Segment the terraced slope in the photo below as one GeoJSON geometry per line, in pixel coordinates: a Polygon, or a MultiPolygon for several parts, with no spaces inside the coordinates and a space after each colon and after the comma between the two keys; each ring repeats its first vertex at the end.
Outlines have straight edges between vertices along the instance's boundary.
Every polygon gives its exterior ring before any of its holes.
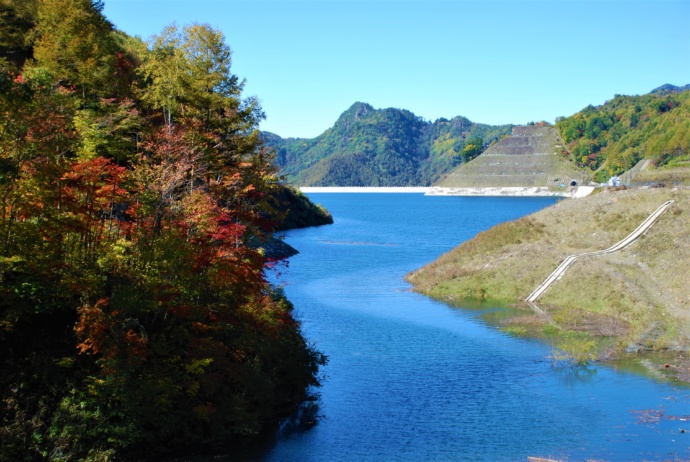
{"type": "Polygon", "coordinates": [[[484,187],[552,187],[567,186],[574,180],[578,185],[589,181],[588,176],[556,152],[563,144],[555,128],[547,126],[519,126],[513,128],[512,134],[490,147],[474,160],[460,166],[434,185],[449,188],[484,187]]]}

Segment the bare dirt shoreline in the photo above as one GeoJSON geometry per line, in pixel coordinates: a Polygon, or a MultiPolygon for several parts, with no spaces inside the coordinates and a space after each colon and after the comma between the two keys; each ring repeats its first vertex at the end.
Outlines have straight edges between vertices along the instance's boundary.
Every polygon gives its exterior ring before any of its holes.
{"type": "Polygon", "coordinates": [[[337,186],[320,187],[304,186],[299,187],[301,192],[306,193],[426,193],[433,188],[427,187],[371,187],[349,186],[345,187],[337,186]]]}
{"type": "Polygon", "coordinates": [[[425,195],[460,196],[530,196],[541,197],[545,196],[566,197],[577,198],[584,197],[592,193],[595,187],[589,186],[582,186],[578,187],[573,187],[566,190],[552,190],[546,187],[482,187],[452,188],[432,187],[425,195]]]}
{"type": "Polygon", "coordinates": [[[590,194],[595,188],[591,186],[585,186],[575,187],[562,191],[554,190],[544,187],[481,187],[459,188],[425,187],[358,187],[354,186],[346,187],[313,187],[303,186],[299,188],[301,192],[306,193],[421,193],[431,196],[501,196],[568,197],[575,198],[584,197],[590,194]]]}

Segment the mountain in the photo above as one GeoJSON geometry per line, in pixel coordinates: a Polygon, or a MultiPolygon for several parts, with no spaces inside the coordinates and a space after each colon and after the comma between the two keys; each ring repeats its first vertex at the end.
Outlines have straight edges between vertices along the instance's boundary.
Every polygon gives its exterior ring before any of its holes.
{"type": "Polygon", "coordinates": [[[689,160],[688,155],[690,151],[690,89],[679,92],[668,92],[671,86],[665,85],[649,94],[638,96],[615,95],[614,99],[596,107],[590,105],[572,116],[558,119],[556,125],[562,138],[565,142],[572,161],[592,172],[596,180],[603,181],[630,169],[642,160],[648,160],[653,167],[670,167],[687,165],[689,160]]]}
{"type": "Polygon", "coordinates": [[[479,154],[484,147],[510,132],[512,125],[494,126],[476,123],[459,116],[450,120],[442,118],[430,123],[409,111],[394,108],[376,109],[368,104],[359,102],[354,104],[338,118],[334,125],[316,138],[282,138],[272,133],[262,132],[266,144],[275,150],[277,164],[290,183],[302,186],[412,186],[429,185],[456,165],[479,154]]]}
{"type": "Polygon", "coordinates": [[[690,84],[687,84],[681,87],[669,84],[665,84],[651,91],[650,94],[655,94],[664,95],[672,93],[679,93],[685,91],[690,90],[690,84]]]}
{"type": "Polygon", "coordinates": [[[435,186],[450,188],[489,187],[557,187],[569,185],[573,182],[580,184],[589,182],[589,175],[577,167],[563,156],[561,150],[563,144],[556,129],[552,126],[541,124],[514,127],[511,135],[505,137],[487,149],[479,156],[467,163],[462,164],[441,179],[435,186]]]}

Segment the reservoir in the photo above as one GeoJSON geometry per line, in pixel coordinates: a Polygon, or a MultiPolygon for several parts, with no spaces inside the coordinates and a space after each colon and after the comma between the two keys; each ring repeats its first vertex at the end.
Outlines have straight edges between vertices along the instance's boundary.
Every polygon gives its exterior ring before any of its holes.
{"type": "Polygon", "coordinates": [[[335,224],[286,232],[285,240],[301,252],[272,276],[292,301],[306,337],[330,359],[322,370],[323,380],[313,425],[306,428],[285,427],[251,460],[274,461],[520,461],[530,456],[567,460],[687,460],[690,456],[690,389],[682,384],[651,378],[614,364],[598,363],[579,369],[554,367],[548,343],[511,336],[485,320],[487,312],[502,310],[498,307],[456,308],[412,292],[403,276],[495,224],[524,216],[555,203],[557,199],[518,197],[431,197],[420,194],[382,194],[310,193],[310,199],[325,206],[334,216],[335,224]]]}

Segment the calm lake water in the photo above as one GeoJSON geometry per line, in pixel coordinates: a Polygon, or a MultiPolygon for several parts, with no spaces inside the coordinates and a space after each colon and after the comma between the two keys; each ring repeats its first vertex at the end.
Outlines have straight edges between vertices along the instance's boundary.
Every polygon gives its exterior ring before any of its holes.
{"type": "Polygon", "coordinates": [[[551,198],[426,197],[420,194],[329,194],[308,194],[313,201],[325,205],[336,219],[333,225],[287,232],[286,241],[300,251],[278,277],[302,322],[305,335],[329,357],[320,394],[317,424],[307,430],[281,430],[269,445],[251,458],[268,461],[425,461],[430,460],[515,461],[537,456],[573,460],[591,459],[613,461],[690,459],[690,433],[680,433],[680,427],[690,431],[690,421],[679,420],[690,415],[690,389],[601,364],[578,370],[556,368],[548,358],[551,347],[539,341],[509,336],[481,318],[486,310],[454,308],[411,292],[403,276],[493,225],[532,213],[556,202],[551,198]]]}

